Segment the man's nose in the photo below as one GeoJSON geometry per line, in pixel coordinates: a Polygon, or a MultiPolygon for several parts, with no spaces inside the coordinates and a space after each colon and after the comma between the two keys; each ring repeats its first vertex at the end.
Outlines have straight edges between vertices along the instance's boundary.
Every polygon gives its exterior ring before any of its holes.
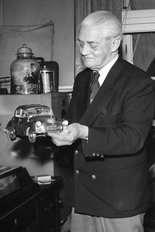
{"type": "Polygon", "coordinates": [[[88,45],[87,44],[83,45],[83,48],[82,46],[80,50],[82,55],[86,55],[89,54],[90,51],[88,45]]]}

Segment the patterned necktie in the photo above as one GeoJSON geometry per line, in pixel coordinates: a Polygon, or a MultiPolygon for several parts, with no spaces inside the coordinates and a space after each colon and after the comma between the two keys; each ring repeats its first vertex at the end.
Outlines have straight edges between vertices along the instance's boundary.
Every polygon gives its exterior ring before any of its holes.
{"type": "Polygon", "coordinates": [[[97,71],[93,71],[93,80],[91,86],[90,103],[91,102],[92,102],[100,87],[100,85],[98,79],[100,75],[97,71]]]}

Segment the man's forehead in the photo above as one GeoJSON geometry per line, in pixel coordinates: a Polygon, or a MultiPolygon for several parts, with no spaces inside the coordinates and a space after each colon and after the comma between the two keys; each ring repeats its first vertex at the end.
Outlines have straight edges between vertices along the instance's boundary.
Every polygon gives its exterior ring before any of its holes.
{"type": "Polygon", "coordinates": [[[104,27],[100,25],[95,26],[85,25],[82,27],[81,27],[78,38],[80,39],[78,40],[83,40],[81,39],[86,38],[90,40],[100,40],[100,38],[105,37],[107,37],[109,35],[109,31],[108,27],[104,27]]]}

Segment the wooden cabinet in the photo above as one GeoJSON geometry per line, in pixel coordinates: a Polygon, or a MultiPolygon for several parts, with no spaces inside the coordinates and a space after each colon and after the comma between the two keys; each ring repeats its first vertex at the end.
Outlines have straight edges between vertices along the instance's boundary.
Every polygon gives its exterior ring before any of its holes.
{"type": "Polygon", "coordinates": [[[60,222],[59,209],[59,188],[61,184],[62,179],[59,177],[55,177],[52,182],[51,184],[40,186],[37,193],[28,198],[19,204],[12,210],[8,211],[7,213],[2,216],[0,216],[0,231],[3,232],[58,232],[60,231],[60,227],[59,222],[60,222]]]}
{"type": "Polygon", "coordinates": [[[50,186],[44,186],[42,187],[42,191],[39,195],[39,197],[37,203],[38,218],[38,222],[39,232],[45,232],[49,231],[51,232],[55,232],[59,231],[60,227],[59,226],[60,220],[59,201],[59,197],[57,185],[52,185],[54,186],[48,185],[50,186]]]}
{"type": "Polygon", "coordinates": [[[36,212],[36,200],[32,199],[28,199],[28,201],[24,202],[11,211],[6,215],[5,215],[1,218],[0,219],[0,231],[3,232],[21,232],[29,229],[29,231],[31,231],[30,228],[35,228],[35,231],[37,232],[37,226],[36,219],[37,221],[36,212]]]}

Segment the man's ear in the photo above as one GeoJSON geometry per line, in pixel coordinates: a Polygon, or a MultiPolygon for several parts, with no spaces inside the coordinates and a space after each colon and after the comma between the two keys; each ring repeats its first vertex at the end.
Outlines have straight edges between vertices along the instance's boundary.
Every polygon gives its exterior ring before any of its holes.
{"type": "Polygon", "coordinates": [[[113,52],[117,51],[121,43],[121,41],[119,37],[115,38],[114,38],[112,42],[112,50],[113,52]]]}

